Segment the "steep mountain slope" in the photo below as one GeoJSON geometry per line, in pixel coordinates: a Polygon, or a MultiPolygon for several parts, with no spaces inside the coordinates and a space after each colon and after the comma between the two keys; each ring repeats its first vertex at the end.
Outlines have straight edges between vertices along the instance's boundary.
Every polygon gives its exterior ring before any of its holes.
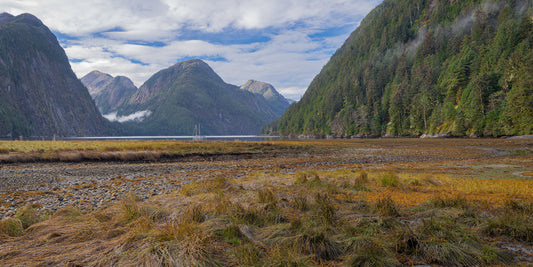
{"type": "Polygon", "coordinates": [[[155,135],[188,135],[192,134],[196,125],[200,125],[202,134],[218,135],[233,134],[256,134],[260,132],[261,126],[276,119],[276,114],[262,96],[242,90],[235,86],[227,84],[205,63],[200,60],[188,60],[158,72],[143,84],[130,100],[119,108],[118,116],[130,116],[136,114],[148,115],[140,122],[131,122],[126,124],[134,134],[155,135]]]}
{"type": "Polygon", "coordinates": [[[291,133],[353,135],[416,135],[424,133],[437,134],[491,136],[529,134],[533,133],[533,2],[529,0],[471,0],[461,1],[439,0],[386,0],[367,16],[312,82],[301,101],[290,107],[278,123],[278,131],[287,134],[291,133]]]}
{"type": "Polygon", "coordinates": [[[87,90],[74,74],[71,68],[65,53],[50,30],[37,18],[29,14],[23,14],[15,17],[4,12],[0,17],[0,136],[50,136],[54,135],[69,136],[99,135],[104,134],[106,121],[100,115],[87,90]]]}
{"type": "Polygon", "coordinates": [[[96,105],[102,114],[108,114],[117,111],[118,107],[128,101],[137,90],[137,88],[129,78],[122,76],[112,77],[111,75],[96,71],[92,71],[80,79],[82,82],[88,89],[91,96],[94,100],[96,105]]]}
{"type": "Polygon", "coordinates": [[[253,80],[250,80],[240,87],[241,89],[257,94],[262,95],[267,101],[275,113],[277,118],[281,117],[290,104],[288,100],[280,94],[277,91],[271,84],[253,80]]]}

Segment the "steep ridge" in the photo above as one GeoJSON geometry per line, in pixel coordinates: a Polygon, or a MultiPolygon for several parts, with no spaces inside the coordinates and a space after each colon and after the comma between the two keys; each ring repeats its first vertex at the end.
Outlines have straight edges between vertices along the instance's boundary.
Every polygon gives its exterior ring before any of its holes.
{"type": "Polygon", "coordinates": [[[315,78],[300,101],[289,108],[273,130],[285,134],[378,135],[413,135],[430,134],[486,136],[533,134],[533,3],[526,0],[476,0],[460,1],[438,0],[385,0],[367,16],[315,78]]]}
{"type": "Polygon", "coordinates": [[[73,72],[64,51],[53,34],[39,19],[29,14],[22,14],[16,17],[3,12],[0,16],[0,136],[7,137],[30,136],[78,136],[101,135],[107,132],[108,124],[99,113],[87,90],[73,72]]]}

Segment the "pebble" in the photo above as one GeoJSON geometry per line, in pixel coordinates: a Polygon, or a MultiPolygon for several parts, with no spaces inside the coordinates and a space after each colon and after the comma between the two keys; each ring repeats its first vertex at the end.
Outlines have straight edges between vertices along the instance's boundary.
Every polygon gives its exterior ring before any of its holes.
{"type": "MultiPolygon", "coordinates": [[[[367,150],[357,149],[344,153],[312,157],[301,155],[282,155],[272,158],[270,156],[247,159],[223,158],[217,160],[198,158],[191,158],[181,162],[131,163],[106,162],[102,163],[89,162],[73,163],[34,163],[6,164],[0,166],[0,204],[10,207],[0,214],[3,218],[12,216],[20,208],[26,205],[29,200],[42,204],[42,209],[54,211],[60,208],[78,204],[82,209],[90,211],[119,200],[129,192],[134,192],[141,199],[145,199],[168,192],[178,192],[182,184],[189,183],[194,180],[203,180],[223,175],[228,179],[243,177],[249,174],[251,170],[269,170],[281,167],[290,172],[300,168],[306,168],[312,165],[320,166],[344,164],[362,164],[372,162],[384,162],[405,161],[406,157],[395,155],[371,153],[367,150]],[[285,158],[289,160],[280,160],[280,157],[285,158]]],[[[436,153],[435,158],[441,157],[441,153],[436,153]]]]}

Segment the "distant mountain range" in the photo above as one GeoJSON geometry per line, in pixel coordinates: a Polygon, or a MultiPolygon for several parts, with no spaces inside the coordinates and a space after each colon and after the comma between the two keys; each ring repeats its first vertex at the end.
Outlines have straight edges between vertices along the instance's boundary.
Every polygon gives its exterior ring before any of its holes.
{"type": "Polygon", "coordinates": [[[21,136],[47,137],[52,136],[90,136],[114,133],[113,128],[99,113],[85,86],[78,80],[71,68],[66,55],[53,34],[40,20],[29,14],[23,14],[16,17],[3,12],[0,16],[0,137],[6,137],[17,138],[21,136]]]}
{"type": "Polygon", "coordinates": [[[315,78],[300,101],[291,105],[269,84],[251,80],[240,87],[225,83],[204,61],[196,60],[181,62],[158,72],[138,88],[126,77],[115,77],[94,71],[81,79],[86,87],[74,75],[64,51],[48,28],[32,15],[24,14],[16,17],[6,13],[0,14],[0,137],[35,136],[144,135],[189,135],[199,128],[204,135],[258,134],[262,126],[265,133],[354,136],[416,136],[421,135],[482,136],[533,135],[533,7],[529,0],[476,0],[462,1],[428,0],[385,0],[366,17],[315,78]],[[112,122],[105,120],[99,110],[112,122]]]}
{"type": "Polygon", "coordinates": [[[122,76],[115,77],[96,71],[91,72],[79,81],[74,74],[64,51],[48,28],[37,18],[29,14],[23,14],[16,17],[3,12],[0,16],[0,137],[15,138],[22,136],[40,137],[65,136],[133,135],[192,135],[195,127],[201,129],[202,134],[216,135],[239,134],[258,134],[263,125],[279,118],[289,103],[270,85],[254,81],[241,88],[226,83],[202,60],[191,60],[179,63],[155,74],[143,85],[137,89],[131,80],[122,76]],[[108,120],[121,122],[112,123],[102,117],[101,112],[108,120]]]}
{"type": "Polygon", "coordinates": [[[132,95],[136,93],[137,88],[129,78],[122,76],[113,77],[110,75],[97,71],[93,71],[86,75],[81,79],[82,83],[87,87],[91,96],[94,100],[96,105],[102,114],[108,114],[113,112],[117,112],[118,107],[124,104],[132,95]]]}
{"type": "Polygon", "coordinates": [[[256,81],[250,81],[240,88],[226,83],[204,62],[200,60],[189,60],[160,71],[152,76],[137,90],[131,81],[125,77],[115,77],[96,71],[87,74],[81,80],[88,88],[98,107],[107,118],[121,122],[127,134],[144,135],[191,135],[195,128],[200,128],[201,134],[217,135],[240,134],[258,134],[262,126],[279,118],[289,105],[288,101],[282,96],[269,84],[256,81]]]}
{"type": "Polygon", "coordinates": [[[277,124],[270,126],[264,130],[290,134],[333,135],[357,136],[384,135],[397,136],[431,134],[462,136],[467,135],[478,136],[525,135],[533,133],[533,6],[531,0],[478,0],[460,1],[438,0],[385,0],[366,17],[314,79],[300,101],[289,108],[277,124]]]}

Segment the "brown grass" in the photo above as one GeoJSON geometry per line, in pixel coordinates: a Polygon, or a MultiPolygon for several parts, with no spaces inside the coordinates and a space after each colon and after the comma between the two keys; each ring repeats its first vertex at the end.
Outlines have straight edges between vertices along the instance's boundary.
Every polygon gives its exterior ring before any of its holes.
{"type": "MultiPolygon", "coordinates": [[[[397,140],[367,141],[338,140],[330,142],[314,141],[310,144],[319,157],[304,157],[262,158],[266,167],[245,171],[246,175],[213,170],[208,179],[185,184],[178,193],[158,196],[148,200],[140,200],[132,193],[126,195],[122,200],[93,212],[82,211],[75,207],[64,208],[47,217],[37,206],[25,209],[12,218],[0,221],[0,260],[4,265],[165,266],[373,266],[420,265],[473,266],[528,265],[517,252],[509,251],[504,247],[532,248],[533,180],[518,176],[533,167],[531,155],[515,155],[512,151],[530,147],[531,143],[517,141],[508,146],[492,140],[466,141],[462,140],[442,141],[397,140]],[[488,148],[512,152],[493,158],[485,158],[488,148]],[[392,160],[364,163],[365,156],[392,160]],[[477,145],[484,149],[471,149],[477,145]]],[[[118,148],[107,142],[89,153],[129,153],[134,143],[118,148]]],[[[259,143],[245,144],[245,152],[253,147],[274,153],[279,146],[259,143]]],[[[218,144],[190,148],[190,151],[230,151],[218,144]]],[[[89,152],[71,155],[71,149],[62,152],[72,160],[89,152]]],[[[134,144],[149,151],[158,143],[134,144]]],[[[141,160],[149,160],[144,151],[137,150],[131,159],[143,155],[141,160]]],[[[159,160],[169,152],[161,148],[159,160]]],[[[231,161],[224,161],[213,166],[225,165],[231,161]]],[[[308,148],[303,142],[293,145],[308,148]]]]}

